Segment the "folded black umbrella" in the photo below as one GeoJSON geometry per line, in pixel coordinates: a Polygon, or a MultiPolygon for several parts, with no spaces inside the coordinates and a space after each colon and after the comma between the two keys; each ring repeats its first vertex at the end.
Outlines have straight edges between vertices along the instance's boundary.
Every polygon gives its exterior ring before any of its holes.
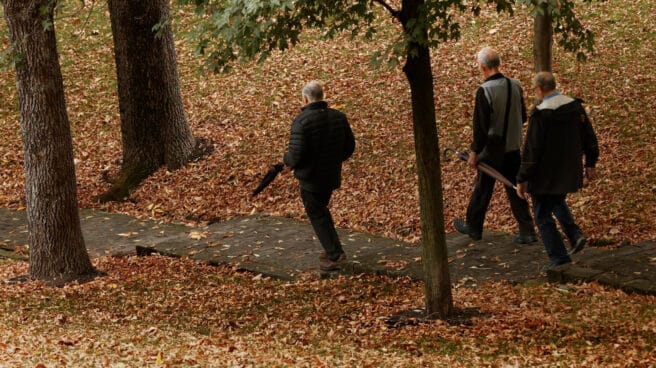
{"type": "Polygon", "coordinates": [[[252,196],[256,196],[258,194],[272,182],[276,177],[284,168],[284,163],[278,163],[268,170],[264,177],[260,183],[254,191],[253,190],[252,196]]]}
{"type": "MultiPolygon", "coordinates": [[[[479,161],[477,164],[478,171],[479,170],[501,182],[505,185],[514,189],[517,187],[509,180],[499,172],[495,169],[487,164],[479,161]]],[[[444,151],[444,156],[446,159],[446,156],[449,151],[455,153],[461,160],[466,162],[469,158],[469,154],[466,152],[461,152],[456,150],[452,148],[446,148],[444,151]]]]}

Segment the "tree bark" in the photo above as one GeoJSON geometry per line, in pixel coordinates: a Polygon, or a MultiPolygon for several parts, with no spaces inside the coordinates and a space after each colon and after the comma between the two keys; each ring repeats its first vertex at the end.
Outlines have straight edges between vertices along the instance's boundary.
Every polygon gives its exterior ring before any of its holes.
{"type": "Polygon", "coordinates": [[[132,189],[161,166],[166,165],[171,171],[180,168],[192,158],[196,142],[187,121],[180,92],[175,49],[170,22],[168,0],[108,0],[112,28],[117,76],[123,150],[122,171],[112,190],[101,197],[101,201],[116,200],[124,200],[132,189]],[[152,28],[157,25],[164,27],[157,31],[152,28]]]}
{"type": "Polygon", "coordinates": [[[3,0],[6,20],[16,59],[16,78],[20,109],[26,185],[26,199],[31,278],[57,283],[76,280],[94,273],[84,242],[79,219],[72,140],[65,102],[63,81],[58,58],[55,34],[52,24],[54,3],[49,0],[33,0],[29,1],[3,0]],[[44,29],[44,24],[51,25],[44,29]]]}
{"type": "Polygon", "coordinates": [[[548,11],[548,4],[541,4],[542,14],[536,14],[534,20],[534,45],[533,49],[534,57],[534,64],[535,72],[547,71],[552,73],[552,58],[553,36],[553,30],[552,17],[548,11]]]}
{"type": "MultiPolygon", "coordinates": [[[[445,318],[453,313],[453,307],[444,224],[443,193],[441,182],[441,168],[439,144],[436,125],[433,86],[433,79],[430,60],[430,51],[428,47],[417,43],[410,43],[407,52],[407,59],[403,69],[409,82],[411,93],[416,158],[419,189],[421,230],[422,235],[426,306],[429,317],[445,318]]],[[[423,5],[423,0],[404,0],[401,17],[402,24],[406,32],[410,32],[407,27],[409,21],[420,16],[419,7],[423,5]]],[[[423,34],[427,37],[426,29],[423,34]]]]}

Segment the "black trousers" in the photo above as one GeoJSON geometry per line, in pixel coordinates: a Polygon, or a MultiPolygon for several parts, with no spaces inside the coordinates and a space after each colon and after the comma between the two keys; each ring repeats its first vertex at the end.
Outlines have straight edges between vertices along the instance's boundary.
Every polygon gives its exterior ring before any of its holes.
{"type": "Polygon", "coordinates": [[[342,246],[337,234],[332,217],[328,208],[328,205],[332,194],[332,190],[325,192],[311,192],[301,188],[301,196],[306,211],[316,235],[325,251],[331,260],[336,260],[340,255],[344,253],[342,246]]]}
{"type": "MultiPolygon", "coordinates": [[[[466,220],[472,233],[481,234],[483,229],[484,219],[492,197],[496,179],[478,170],[475,186],[467,209],[466,220]]],[[[512,212],[518,223],[520,234],[524,235],[535,234],[532,218],[529,209],[528,202],[518,197],[514,188],[504,186],[510,205],[512,212]]],[[[505,153],[503,163],[491,165],[514,184],[516,183],[516,178],[521,162],[520,151],[514,151],[505,153]]]]}

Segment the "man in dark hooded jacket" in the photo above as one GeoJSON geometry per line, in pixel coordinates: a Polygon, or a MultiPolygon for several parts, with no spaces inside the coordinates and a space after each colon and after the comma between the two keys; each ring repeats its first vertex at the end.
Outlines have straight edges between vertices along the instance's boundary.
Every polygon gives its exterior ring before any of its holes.
{"type": "Polygon", "coordinates": [[[342,163],[353,154],[355,147],[354,136],[345,114],[337,110],[329,108],[327,103],[323,99],[323,89],[320,83],[311,80],[302,90],[302,95],[304,106],[292,125],[288,149],[284,156],[284,163],[293,169],[295,177],[300,181],[301,195],[307,215],[320,242],[325,251],[320,257],[320,268],[325,271],[336,270],[346,257],[336,231],[328,205],[333,191],[340,187],[342,163]]]}
{"type": "Polygon", "coordinates": [[[532,111],[520,168],[517,178],[517,194],[522,198],[526,198],[529,192],[533,203],[534,218],[552,265],[557,266],[572,262],[552,215],[556,216],[568,238],[572,249],[571,253],[578,253],[584,246],[586,241],[574,220],[565,201],[567,193],[577,192],[583,185],[583,173],[589,179],[595,179],[595,167],[599,154],[597,139],[594,130],[580,101],[556,92],[556,80],[550,72],[540,72],[533,78],[537,97],[543,101],[532,111]],[[585,171],[583,165],[583,155],[585,155],[585,171]]]}

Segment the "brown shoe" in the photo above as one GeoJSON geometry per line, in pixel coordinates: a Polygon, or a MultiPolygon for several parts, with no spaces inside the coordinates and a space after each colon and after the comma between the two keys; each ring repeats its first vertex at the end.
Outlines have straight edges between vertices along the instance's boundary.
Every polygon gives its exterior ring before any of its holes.
{"type": "Polygon", "coordinates": [[[340,265],[345,259],[346,261],[346,255],[347,254],[343,253],[335,260],[334,261],[329,259],[326,253],[323,253],[320,257],[320,269],[323,271],[333,271],[338,270],[340,269],[340,265]]]}

